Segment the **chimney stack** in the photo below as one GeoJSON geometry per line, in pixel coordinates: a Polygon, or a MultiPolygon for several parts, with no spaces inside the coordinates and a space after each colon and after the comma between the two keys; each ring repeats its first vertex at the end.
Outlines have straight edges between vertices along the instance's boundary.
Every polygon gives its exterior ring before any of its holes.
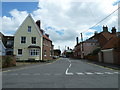
{"type": "Polygon", "coordinates": [[[39,20],[37,20],[36,23],[39,28],[40,30],[41,28],[41,21],[39,20]]]}
{"type": "Polygon", "coordinates": [[[116,28],[114,27],[113,26],[111,32],[112,30],[112,34],[116,34],[116,28]]]}
{"type": "Polygon", "coordinates": [[[69,51],[69,46],[68,49],[69,51]]]}
{"type": "Polygon", "coordinates": [[[76,40],[78,46],[78,37],[76,37],[76,40]]]}
{"type": "Polygon", "coordinates": [[[49,34],[45,34],[48,38],[49,38],[49,34]]]}
{"type": "Polygon", "coordinates": [[[108,29],[107,24],[105,28],[103,24],[103,32],[108,32],[108,29]]]}

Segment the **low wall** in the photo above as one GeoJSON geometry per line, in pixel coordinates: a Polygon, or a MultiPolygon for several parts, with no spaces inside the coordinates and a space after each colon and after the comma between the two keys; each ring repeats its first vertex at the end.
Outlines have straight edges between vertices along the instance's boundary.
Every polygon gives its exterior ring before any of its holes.
{"type": "Polygon", "coordinates": [[[88,55],[84,57],[86,58],[84,59],[87,59],[93,61],[98,61],[98,55],[88,55]]]}
{"type": "Polygon", "coordinates": [[[118,52],[114,51],[114,63],[120,65],[120,52],[118,52]]]}
{"type": "Polygon", "coordinates": [[[2,68],[9,67],[16,66],[16,56],[10,55],[5,55],[7,56],[0,56],[1,57],[2,57],[2,68]]]}

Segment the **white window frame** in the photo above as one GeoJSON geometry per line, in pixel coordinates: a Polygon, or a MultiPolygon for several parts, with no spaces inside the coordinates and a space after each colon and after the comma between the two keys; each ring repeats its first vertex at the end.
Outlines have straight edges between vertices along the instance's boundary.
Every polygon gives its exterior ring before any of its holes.
{"type": "Polygon", "coordinates": [[[31,33],[31,28],[33,27],[29,26],[28,27],[28,32],[31,33]],[[29,32],[29,27],[31,27],[30,30],[29,32]]]}
{"type": "Polygon", "coordinates": [[[23,54],[23,49],[20,50],[22,50],[22,54],[18,54],[18,52],[19,48],[17,51],[17,56],[22,56],[23,54]]]}
{"type": "Polygon", "coordinates": [[[45,54],[47,54],[47,50],[44,50],[44,56],[48,56],[45,54]]]}
{"type": "Polygon", "coordinates": [[[31,43],[32,45],[36,45],[37,43],[37,38],[35,36],[36,40],[36,43],[34,43],[36,44],[32,43],[32,38],[34,37],[31,37],[31,43]]]}
{"type": "Polygon", "coordinates": [[[29,51],[29,55],[32,56],[39,56],[40,54],[40,50],[38,49],[30,49],[29,51]]]}
{"type": "Polygon", "coordinates": [[[21,36],[20,39],[20,43],[22,44],[26,44],[27,43],[27,39],[26,36],[21,36]],[[22,39],[22,37],[25,37],[26,38],[25,43],[21,43],[22,39]]]}

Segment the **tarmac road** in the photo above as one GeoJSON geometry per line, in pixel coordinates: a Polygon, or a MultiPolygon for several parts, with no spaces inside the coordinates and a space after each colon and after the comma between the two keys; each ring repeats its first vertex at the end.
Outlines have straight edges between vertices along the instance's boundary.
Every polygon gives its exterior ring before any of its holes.
{"type": "Polygon", "coordinates": [[[36,64],[23,67],[19,67],[5,71],[3,71],[2,76],[2,87],[5,88],[118,88],[118,75],[119,75],[118,71],[114,70],[112,70],[95,65],[81,60],[77,60],[65,58],[62,58],[51,64],[36,64]]]}

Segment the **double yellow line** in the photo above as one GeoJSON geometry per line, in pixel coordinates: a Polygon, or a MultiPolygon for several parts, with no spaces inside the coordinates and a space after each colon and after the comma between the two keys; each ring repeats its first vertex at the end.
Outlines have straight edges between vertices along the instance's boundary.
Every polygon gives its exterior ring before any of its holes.
{"type": "Polygon", "coordinates": [[[86,63],[88,64],[96,66],[103,68],[109,69],[110,70],[114,70],[120,72],[120,70],[118,70],[111,68],[99,65],[91,63],[86,63]]]}

